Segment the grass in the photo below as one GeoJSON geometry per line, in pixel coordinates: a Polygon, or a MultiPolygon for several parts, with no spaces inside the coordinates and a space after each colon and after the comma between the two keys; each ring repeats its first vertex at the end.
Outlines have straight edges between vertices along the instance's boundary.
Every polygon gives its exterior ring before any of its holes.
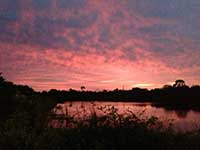
{"type": "Polygon", "coordinates": [[[199,132],[187,133],[176,133],[170,128],[164,128],[163,124],[155,117],[151,117],[147,119],[141,119],[130,111],[124,114],[118,114],[116,108],[111,106],[107,107],[99,108],[105,115],[98,116],[95,111],[94,111],[90,117],[86,117],[80,120],[69,114],[67,115],[59,121],[61,126],[60,128],[52,128],[48,121],[56,118],[55,115],[49,114],[51,117],[46,120],[44,118],[40,117],[34,119],[37,123],[32,124],[33,120],[31,116],[32,112],[17,112],[1,126],[0,139],[0,149],[5,150],[76,150],[127,150],[131,149],[168,150],[175,150],[179,149],[186,150],[200,150],[200,136],[199,132]],[[65,125],[63,128],[63,121],[65,125]]]}

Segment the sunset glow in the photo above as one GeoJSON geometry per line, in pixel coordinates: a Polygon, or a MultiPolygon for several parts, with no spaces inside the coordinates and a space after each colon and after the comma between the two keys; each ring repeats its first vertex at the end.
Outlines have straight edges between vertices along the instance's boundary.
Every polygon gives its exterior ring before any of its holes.
{"type": "Polygon", "coordinates": [[[151,88],[161,87],[165,84],[173,83],[177,79],[184,79],[188,85],[200,84],[200,23],[199,19],[200,15],[200,0],[154,0],[150,1],[138,0],[74,0],[0,0],[0,70],[7,79],[18,84],[23,84],[31,86],[36,90],[48,90],[53,88],[60,89],[80,89],[80,86],[85,86],[87,90],[97,90],[121,88],[130,89],[134,87],[151,88]]]}

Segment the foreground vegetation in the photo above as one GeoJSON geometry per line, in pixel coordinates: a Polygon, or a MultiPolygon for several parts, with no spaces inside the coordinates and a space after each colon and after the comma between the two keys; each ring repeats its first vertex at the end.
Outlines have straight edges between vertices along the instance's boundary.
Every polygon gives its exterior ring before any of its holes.
{"type": "MultiPolygon", "coordinates": [[[[200,132],[184,133],[176,133],[170,128],[163,128],[163,124],[154,117],[152,117],[146,120],[142,120],[130,112],[129,114],[123,115],[116,114],[116,109],[112,107],[108,109],[104,116],[99,117],[94,113],[90,118],[86,118],[83,120],[77,120],[70,116],[66,116],[65,121],[65,128],[52,128],[45,118],[40,118],[40,114],[36,115],[33,122],[32,111],[18,112],[14,114],[6,121],[2,124],[0,132],[0,149],[7,150],[25,150],[29,149],[36,150],[63,150],[67,149],[76,150],[115,150],[134,149],[175,150],[179,149],[186,150],[198,150],[200,147],[200,132]]],[[[61,125],[64,121],[60,121],[61,125]]],[[[48,115],[52,117],[52,114],[48,115]]]]}
{"type": "Polygon", "coordinates": [[[164,128],[162,123],[157,118],[153,117],[144,120],[137,117],[132,112],[122,115],[118,114],[116,109],[114,107],[106,108],[106,110],[102,110],[106,114],[102,116],[97,116],[95,112],[92,113],[91,117],[80,120],[73,118],[70,114],[59,120],[52,111],[56,104],[56,102],[52,100],[52,97],[47,95],[36,92],[26,86],[19,86],[7,81],[2,77],[0,77],[0,146],[0,150],[62,150],[66,149],[79,150],[103,150],[110,149],[108,150],[133,149],[154,149],[171,150],[175,149],[190,150],[195,150],[200,149],[200,135],[199,131],[188,133],[176,133],[170,128],[164,128]],[[65,120],[65,128],[55,128],[51,121],[57,119],[61,124],[65,120]]]}

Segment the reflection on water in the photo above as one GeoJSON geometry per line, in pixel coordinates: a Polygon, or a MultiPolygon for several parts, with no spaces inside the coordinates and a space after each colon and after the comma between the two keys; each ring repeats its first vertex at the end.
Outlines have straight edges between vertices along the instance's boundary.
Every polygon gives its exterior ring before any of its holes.
{"type": "Polygon", "coordinates": [[[175,111],[176,115],[180,118],[186,118],[188,113],[188,111],[184,110],[179,110],[175,111]]]}
{"type": "Polygon", "coordinates": [[[122,114],[128,111],[131,111],[143,119],[153,116],[157,117],[161,121],[165,124],[173,123],[173,128],[178,131],[189,131],[194,130],[198,128],[200,128],[200,113],[192,110],[167,110],[161,107],[158,108],[154,106],[150,103],[136,103],[130,102],[132,103],[122,102],[67,102],[63,104],[57,104],[57,109],[54,110],[58,116],[66,115],[70,115],[69,114],[75,118],[79,119],[84,118],[91,116],[94,112],[98,115],[97,116],[103,115],[103,111],[100,109],[106,106],[115,106],[113,107],[118,109],[117,113],[122,114]]]}

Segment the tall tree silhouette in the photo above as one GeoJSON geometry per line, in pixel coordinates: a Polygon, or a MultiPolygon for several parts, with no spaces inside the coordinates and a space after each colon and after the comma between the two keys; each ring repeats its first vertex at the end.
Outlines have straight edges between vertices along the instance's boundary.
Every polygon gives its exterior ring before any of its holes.
{"type": "Polygon", "coordinates": [[[176,88],[179,87],[185,87],[186,85],[184,80],[178,79],[180,80],[176,80],[174,85],[172,86],[176,88]]]}
{"type": "Polygon", "coordinates": [[[87,88],[84,86],[82,86],[80,87],[81,91],[83,91],[87,88]]]}
{"type": "Polygon", "coordinates": [[[2,75],[2,73],[0,73],[0,83],[3,83],[5,80],[2,75]]]}

